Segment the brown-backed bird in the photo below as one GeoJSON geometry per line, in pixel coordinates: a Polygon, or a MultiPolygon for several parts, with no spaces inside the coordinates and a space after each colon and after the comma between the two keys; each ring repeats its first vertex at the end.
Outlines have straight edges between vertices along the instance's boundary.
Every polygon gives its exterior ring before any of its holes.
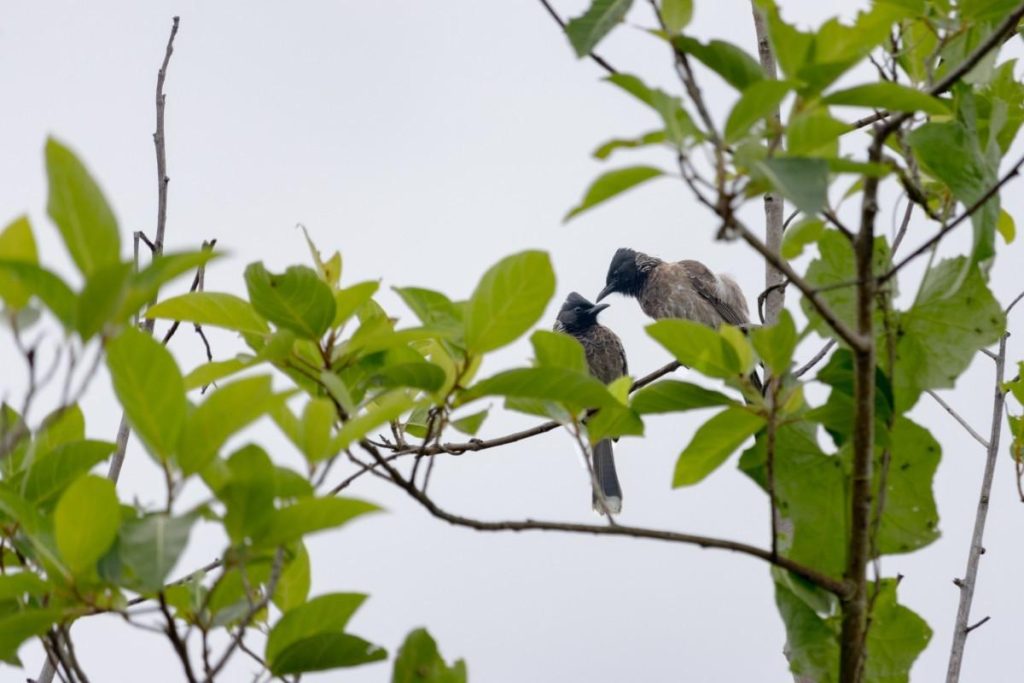
{"type": "MultiPolygon", "coordinates": [[[[644,312],[652,318],[684,318],[716,328],[723,323],[746,328],[750,323],[747,302],[737,283],[731,277],[716,274],[699,261],[689,260],[670,262],[627,248],[619,248],[613,256],[606,278],[606,285],[597,297],[598,302],[615,292],[636,298],[644,312]]],[[[749,379],[759,391],[761,382],[755,372],[749,379]]]]}
{"type": "MultiPolygon", "coordinates": [[[[575,292],[571,292],[565,301],[558,314],[553,330],[566,333],[578,340],[583,347],[590,374],[606,384],[628,373],[626,357],[621,341],[610,329],[597,323],[597,317],[609,304],[594,304],[575,292]]],[[[593,463],[594,477],[604,499],[608,513],[621,512],[622,494],[615,467],[611,440],[604,438],[593,447],[593,463]]],[[[594,510],[603,512],[596,490],[593,495],[594,510]]]]}

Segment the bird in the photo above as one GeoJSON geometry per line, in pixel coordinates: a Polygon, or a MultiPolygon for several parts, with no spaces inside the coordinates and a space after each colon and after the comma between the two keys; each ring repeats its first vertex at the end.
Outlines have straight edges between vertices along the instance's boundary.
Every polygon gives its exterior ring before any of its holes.
{"type": "MultiPolygon", "coordinates": [[[[608,328],[599,324],[596,319],[602,311],[608,308],[609,304],[594,304],[576,292],[571,292],[567,297],[558,314],[554,327],[554,331],[565,333],[575,338],[583,346],[589,374],[606,384],[628,374],[627,360],[623,346],[618,336],[608,328]]],[[[597,490],[593,491],[592,501],[594,509],[601,514],[606,512],[614,514],[621,512],[623,495],[615,468],[612,441],[604,438],[593,447],[593,471],[595,483],[600,489],[600,497],[597,490]]]]}
{"type": "MultiPolygon", "coordinates": [[[[668,262],[629,248],[620,248],[615,253],[610,263],[606,278],[606,284],[597,297],[598,302],[615,292],[637,299],[643,312],[655,319],[680,318],[698,322],[715,329],[724,323],[745,329],[750,326],[749,309],[741,289],[734,279],[726,275],[717,275],[701,262],[694,260],[668,262]]],[[[755,371],[749,378],[758,391],[762,389],[760,380],[755,371]]]]}

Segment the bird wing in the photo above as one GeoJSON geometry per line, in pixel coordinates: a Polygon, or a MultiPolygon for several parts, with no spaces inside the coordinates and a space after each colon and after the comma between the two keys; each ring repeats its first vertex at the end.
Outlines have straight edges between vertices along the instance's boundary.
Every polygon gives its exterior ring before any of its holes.
{"type": "Polygon", "coordinates": [[[702,298],[710,304],[726,324],[741,326],[749,322],[746,303],[742,293],[735,281],[727,277],[719,278],[701,263],[694,261],[685,261],[686,270],[693,290],[702,298]]]}

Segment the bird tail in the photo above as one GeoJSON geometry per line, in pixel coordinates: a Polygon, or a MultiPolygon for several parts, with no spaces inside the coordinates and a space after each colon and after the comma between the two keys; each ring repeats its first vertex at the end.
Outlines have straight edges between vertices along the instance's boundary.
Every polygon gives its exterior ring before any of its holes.
{"type": "MultiPolygon", "coordinates": [[[[621,512],[622,502],[622,493],[615,467],[611,440],[605,439],[597,443],[593,450],[593,460],[594,478],[606,505],[608,512],[615,514],[621,512]]],[[[599,513],[604,514],[597,489],[593,493],[593,507],[599,513]]]]}
{"type": "Polygon", "coordinates": [[[764,388],[763,383],[756,370],[756,369],[750,373],[749,378],[752,384],[758,393],[764,395],[764,388]]]}

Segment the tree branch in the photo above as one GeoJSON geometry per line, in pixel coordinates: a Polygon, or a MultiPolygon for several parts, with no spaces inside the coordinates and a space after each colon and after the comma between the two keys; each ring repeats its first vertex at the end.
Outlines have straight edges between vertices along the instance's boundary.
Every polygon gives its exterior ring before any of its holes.
{"type": "Polygon", "coordinates": [[[984,551],[983,540],[995,467],[998,455],[1003,418],[1005,395],[1002,388],[1005,364],[1007,335],[1001,338],[997,356],[991,430],[982,482],[968,557],[965,577],[957,584],[960,589],[960,596],[947,672],[946,683],[957,683],[959,679],[967,636],[972,628],[968,625],[981,555],[984,551]]]}
{"type": "MultiPolygon", "coordinates": [[[[591,59],[611,75],[617,74],[618,70],[600,56],[592,51],[587,56],[591,59]]],[[[566,31],[566,24],[557,13],[547,0],[540,0],[541,3],[551,17],[560,27],[564,34],[566,31]]]]}
{"type": "Polygon", "coordinates": [[[973,438],[986,449],[989,447],[989,442],[976,432],[966,420],[961,416],[945,401],[933,390],[926,390],[926,393],[929,395],[969,433],[972,438],[973,438]]]}

